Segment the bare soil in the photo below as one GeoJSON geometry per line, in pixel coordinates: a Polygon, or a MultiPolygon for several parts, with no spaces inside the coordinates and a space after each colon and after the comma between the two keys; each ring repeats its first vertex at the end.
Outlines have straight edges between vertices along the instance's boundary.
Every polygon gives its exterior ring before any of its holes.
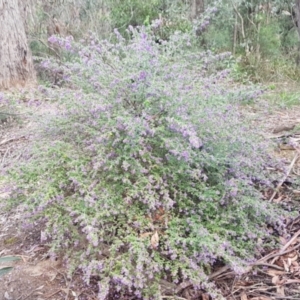
{"type": "MultiPolygon", "coordinates": [[[[7,300],[44,300],[48,299],[55,300],[96,299],[95,293],[82,282],[80,278],[80,274],[76,274],[71,278],[67,276],[67,271],[60,258],[50,259],[47,255],[47,246],[40,243],[40,228],[36,227],[32,230],[22,230],[22,215],[15,209],[12,213],[0,213],[0,257],[9,256],[19,257],[18,261],[7,263],[4,266],[12,266],[13,270],[4,276],[0,277],[0,300],[7,300]]],[[[0,270],[4,265],[0,264],[0,270]]]]}

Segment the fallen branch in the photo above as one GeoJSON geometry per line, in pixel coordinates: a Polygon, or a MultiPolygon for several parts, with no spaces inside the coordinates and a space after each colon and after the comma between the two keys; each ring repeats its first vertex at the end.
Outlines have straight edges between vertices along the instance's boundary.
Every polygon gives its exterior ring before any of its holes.
{"type": "Polygon", "coordinates": [[[285,300],[283,299],[292,300],[299,300],[299,297],[296,298],[291,296],[282,296],[278,294],[272,293],[265,291],[264,290],[264,294],[265,294],[272,297],[271,299],[275,300],[276,299],[281,300],[279,299],[285,300]]]}
{"type": "Polygon", "coordinates": [[[1,165],[2,167],[3,163],[4,165],[5,159],[10,149],[9,146],[6,150],[6,151],[2,158],[0,166],[1,165]]]}
{"type": "Polygon", "coordinates": [[[48,299],[58,293],[61,292],[61,289],[58,290],[50,295],[45,297],[45,299],[48,299]]]}
{"type": "MultiPolygon", "coordinates": [[[[286,253],[286,251],[285,251],[297,238],[300,234],[300,230],[298,230],[298,232],[294,234],[294,235],[290,240],[289,242],[288,242],[282,247],[277,256],[280,256],[286,253]]],[[[288,250],[288,252],[291,252],[297,248],[300,247],[300,244],[296,245],[298,246],[292,248],[292,250],[290,249],[291,251],[288,250]]],[[[271,263],[273,264],[276,260],[276,257],[274,257],[271,263]]]]}
{"type": "Polygon", "coordinates": [[[300,248],[300,244],[299,244],[294,247],[290,249],[283,252],[281,252],[282,250],[279,252],[275,254],[271,254],[271,255],[269,254],[266,256],[262,258],[256,262],[251,265],[253,266],[260,265],[262,262],[267,260],[273,258],[283,255],[287,254],[299,248],[300,248]]]}
{"type": "MultiPolygon", "coordinates": [[[[300,234],[300,230],[298,230],[290,240],[290,241],[285,244],[280,251],[280,253],[283,253],[295,240],[300,234]]],[[[297,246],[299,246],[298,244],[297,246]]]]}
{"type": "MultiPolygon", "coordinates": [[[[26,297],[21,300],[23,300],[27,299],[31,296],[37,291],[42,289],[44,286],[40,286],[42,287],[39,287],[35,289],[26,296],[24,296],[26,297]]],[[[21,295],[21,298],[17,298],[20,299],[23,297],[21,295]]]]}
{"type": "Polygon", "coordinates": [[[222,274],[230,270],[230,267],[229,266],[225,266],[219,269],[219,270],[215,272],[210,275],[209,276],[209,280],[212,280],[222,274]]]}
{"type": "Polygon", "coordinates": [[[21,137],[17,137],[9,139],[5,139],[0,142],[0,146],[10,142],[24,138],[26,137],[24,136],[19,136],[21,137]]]}
{"type": "Polygon", "coordinates": [[[188,299],[176,296],[162,296],[162,299],[166,299],[179,300],[186,300],[188,299]]]}
{"type": "Polygon", "coordinates": [[[297,151],[287,171],[287,172],[281,181],[280,181],[271,197],[269,200],[270,203],[275,197],[283,183],[285,182],[290,173],[293,168],[294,164],[295,164],[299,157],[299,152],[296,148],[297,151]]]}
{"type": "Polygon", "coordinates": [[[285,270],[281,267],[273,264],[264,263],[262,262],[260,263],[255,263],[255,266],[264,266],[272,268],[280,271],[284,271],[285,270]]]}

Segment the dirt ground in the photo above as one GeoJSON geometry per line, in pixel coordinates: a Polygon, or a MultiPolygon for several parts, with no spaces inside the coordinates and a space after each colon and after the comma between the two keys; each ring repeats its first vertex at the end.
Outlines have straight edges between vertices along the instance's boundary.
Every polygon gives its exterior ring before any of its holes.
{"type": "Polygon", "coordinates": [[[54,300],[67,299],[71,300],[80,299],[96,299],[95,293],[80,280],[80,274],[76,275],[72,278],[68,278],[66,269],[60,259],[51,259],[46,255],[47,247],[40,242],[40,232],[39,228],[35,228],[35,230],[28,232],[21,231],[18,226],[21,223],[22,217],[17,210],[10,214],[6,213],[1,213],[0,218],[0,257],[7,256],[13,256],[20,259],[13,262],[0,264],[0,270],[5,266],[11,266],[14,268],[7,275],[0,277],[0,300],[26,300],[24,299],[44,300],[49,299],[54,300]]]}
{"type": "MultiPolygon", "coordinates": [[[[0,181],[0,257],[12,256],[17,257],[17,261],[0,263],[0,271],[5,267],[14,267],[7,275],[0,276],[0,300],[76,300],[90,300],[97,299],[97,292],[96,283],[88,286],[83,283],[79,272],[74,274],[72,278],[67,277],[67,271],[62,261],[58,258],[53,260],[47,257],[47,246],[40,241],[41,229],[37,226],[32,231],[22,230],[22,214],[17,210],[8,213],[3,209],[3,205],[9,194],[2,189],[0,181]]],[[[223,292],[226,299],[245,300],[300,299],[300,217],[293,220],[287,220],[289,232],[286,236],[280,237],[281,247],[265,254],[256,263],[249,267],[249,273],[239,277],[232,273],[226,266],[216,270],[211,277],[223,292]]],[[[258,126],[262,128],[260,133],[266,138],[274,140],[277,145],[273,155],[284,159],[289,170],[288,174],[281,174],[282,180],[278,184],[276,192],[272,191],[265,195],[266,201],[283,202],[300,208],[300,159],[298,159],[300,151],[300,105],[287,109],[272,108],[268,105],[256,105],[245,108],[246,113],[252,117],[253,126],[258,126]]],[[[35,127],[34,122],[24,116],[20,123],[15,120],[6,120],[0,124],[0,169],[8,168],[11,163],[16,163],[22,154],[22,148],[29,146],[32,132],[35,127]]],[[[35,106],[34,113],[48,112],[55,113],[54,105],[50,104],[42,104],[42,110],[40,105],[35,106]]],[[[168,297],[168,299],[209,300],[205,295],[194,298],[186,293],[184,297],[168,297]]]]}

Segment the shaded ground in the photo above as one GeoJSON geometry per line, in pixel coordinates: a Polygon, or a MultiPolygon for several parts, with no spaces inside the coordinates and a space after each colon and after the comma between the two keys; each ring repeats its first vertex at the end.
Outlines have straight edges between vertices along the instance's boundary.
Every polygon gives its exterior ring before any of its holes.
{"type": "MultiPolygon", "coordinates": [[[[97,285],[86,286],[81,280],[80,273],[75,273],[72,278],[68,277],[63,262],[59,259],[51,259],[46,256],[47,246],[41,243],[40,234],[40,228],[33,226],[33,230],[21,231],[22,216],[16,209],[14,212],[8,213],[1,209],[0,216],[0,257],[7,256],[18,256],[21,260],[0,265],[0,270],[5,266],[14,266],[13,270],[5,276],[0,277],[0,300],[6,299],[11,300],[44,300],[48,299],[55,300],[88,300],[97,299],[97,285]]],[[[258,257],[258,261],[249,267],[249,273],[238,276],[225,267],[217,267],[211,277],[221,289],[226,299],[257,300],[284,299],[300,299],[300,216],[292,220],[287,220],[288,230],[287,235],[279,237],[282,248],[267,250],[258,257]]],[[[277,145],[272,151],[273,155],[284,159],[289,170],[288,174],[280,173],[282,180],[278,182],[276,190],[270,190],[265,193],[265,201],[281,202],[288,207],[300,207],[300,134],[300,106],[294,106],[286,109],[270,106],[264,102],[243,109],[252,119],[253,126],[262,128],[261,133],[264,137],[274,140],[277,145]]],[[[18,117],[21,123],[12,117],[0,122],[0,169],[8,168],[10,164],[15,163],[21,158],[24,147],[29,147],[32,134],[36,128],[33,119],[23,115],[18,117]]],[[[42,106],[40,101],[34,99],[34,95],[30,95],[22,101],[31,103],[28,107],[28,112],[41,113],[55,113],[55,105],[44,101],[42,106]]],[[[164,299],[200,299],[206,300],[210,298],[205,294],[194,294],[191,287],[182,287],[179,298],[169,296],[164,299]]],[[[9,196],[5,191],[0,189],[0,207],[9,196]]]]}

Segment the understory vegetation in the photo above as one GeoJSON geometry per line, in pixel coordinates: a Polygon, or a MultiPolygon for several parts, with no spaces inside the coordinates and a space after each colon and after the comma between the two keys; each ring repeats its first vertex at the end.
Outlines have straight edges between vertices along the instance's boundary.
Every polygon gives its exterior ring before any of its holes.
{"type": "Polygon", "coordinates": [[[96,33],[97,37],[103,39],[110,39],[115,27],[124,35],[128,26],[149,26],[155,21],[161,24],[155,30],[157,38],[167,40],[175,31],[188,32],[192,29],[196,30],[197,47],[202,50],[209,50],[215,53],[231,52],[236,61],[235,72],[235,79],[239,82],[278,82],[299,80],[299,41],[300,35],[299,24],[300,10],[297,0],[226,0],[222,1],[218,0],[211,1],[203,0],[150,0],[146,2],[135,0],[75,0],[71,1],[57,0],[23,0],[27,34],[34,57],[37,62],[50,55],[59,55],[55,48],[48,43],[48,38],[53,34],[65,37],[71,35],[77,40],[84,39],[89,36],[89,31],[96,33]]]}
{"type": "Polygon", "coordinates": [[[39,90],[58,107],[58,113],[41,121],[34,148],[28,149],[25,160],[9,171],[17,185],[14,189],[14,203],[21,205],[26,213],[25,227],[42,223],[42,241],[50,246],[50,255],[63,255],[71,273],[78,268],[82,269],[86,283],[94,276],[99,277],[99,299],[105,300],[109,296],[122,299],[122,295],[133,294],[140,299],[162,299],[164,282],[179,284],[187,281],[197,289],[206,289],[214,299],[222,299],[221,294],[208,279],[215,263],[227,264],[238,273],[242,273],[249,262],[253,261],[260,247],[275,244],[275,239],[269,233],[269,228],[284,231],[284,219],[288,213],[278,206],[263,199],[261,191],[274,185],[272,169],[282,167],[267,154],[271,146],[259,136],[245,115],[241,116],[239,104],[257,99],[263,91],[257,87],[236,87],[231,74],[234,70],[231,53],[227,52],[216,54],[208,50],[198,51],[196,34],[177,32],[158,42],[154,30],[158,24],[153,22],[151,26],[129,27],[122,35],[115,29],[113,42],[103,40],[92,34],[78,43],[72,38],[49,37],[51,47],[60,51],[60,59],[50,58],[42,62],[45,85],[39,90]]]}
{"type": "MultiPolygon", "coordinates": [[[[185,285],[208,292],[212,299],[223,299],[221,291],[210,280],[211,273],[220,266],[227,265],[237,274],[242,274],[261,253],[277,244],[277,237],[285,231],[285,219],[292,214],[290,207],[270,202],[266,195],[278,185],[277,173],[285,172],[283,164],[269,155],[273,149],[272,142],[264,139],[246,112],[245,104],[257,103],[266,89],[273,91],[270,101],[282,107],[291,107],[299,104],[299,89],[277,88],[286,81],[295,83],[299,81],[299,66],[300,8],[292,1],[235,0],[217,1],[161,0],[75,0],[71,1],[23,0],[27,34],[39,77],[38,94],[44,105],[47,98],[50,109],[39,118],[34,116],[34,133],[30,133],[30,142],[17,164],[2,171],[10,183],[12,197],[8,201],[9,208],[18,207],[24,214],[24,231],[34,227],[41,229],[41,242],[49,247],[48,256],[62,258],[72,275],[79,269],[88,285],[93,278],[99,282],[99,300],[120,299],[162,299],[180,294],[178,288],[185,285]],[[263,88],[257,83],[266,83],[267,88],[263,88]]],[[[0,113],[0,122],[26,114],[30,105],[39,105],[35,99],[28,100],[26,111],[18,113],[24,103],[0,93],[0,101],[7,111],[0,113]]]]}

